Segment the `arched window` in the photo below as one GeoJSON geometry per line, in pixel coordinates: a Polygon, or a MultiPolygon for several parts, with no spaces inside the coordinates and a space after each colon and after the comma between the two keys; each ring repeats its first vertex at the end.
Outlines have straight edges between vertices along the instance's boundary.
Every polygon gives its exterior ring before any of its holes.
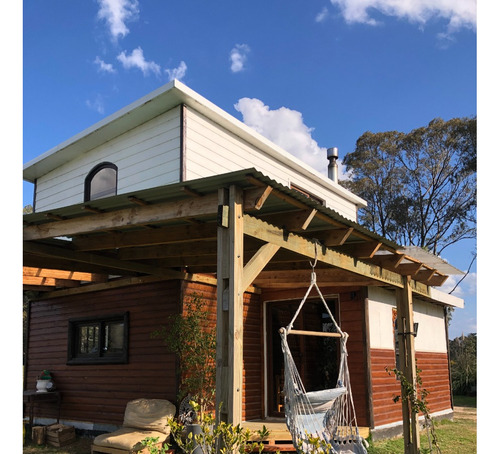
{"type": "Polygon", "coordinates": [[[105,162],[98,165],[91,170],[85,179],[84,202],[109,196],[116,195],[117,191],[117,166],[109,162],[105,162]]]}

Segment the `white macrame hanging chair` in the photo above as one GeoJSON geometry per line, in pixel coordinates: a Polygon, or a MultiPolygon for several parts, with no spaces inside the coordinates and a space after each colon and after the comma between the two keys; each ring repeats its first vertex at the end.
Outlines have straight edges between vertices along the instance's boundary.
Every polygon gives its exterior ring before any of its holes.
{"type": "Polygon", "coordinates": [[[281,343],[284,356],[284,388],[285,418],[288,429],[292,436],[293,443],[298,452],[308,453],[318,449],[314,444],[314,439],[319,440],[320,451],[330,454],[337,453],[366,454],[367,442],[359,435],[351,390],[347,359],[346,343],[349,335],[342,331],[333,316],[316,282],[316,276],[314,269],[317,259],[312,265],[311,283],[294,316],[288,326],[280,329],[281,343]],[[326,336],[338,338],[340,343],[340,362],[336,388],[317,391],[307,392],[302,382],[286,339],[289,334],[326,336]],[[328,333],[293,330],[293,324],[300,312],[313,288],[317,291],[324,306],[333,323],[336,333],[328,333]]]}

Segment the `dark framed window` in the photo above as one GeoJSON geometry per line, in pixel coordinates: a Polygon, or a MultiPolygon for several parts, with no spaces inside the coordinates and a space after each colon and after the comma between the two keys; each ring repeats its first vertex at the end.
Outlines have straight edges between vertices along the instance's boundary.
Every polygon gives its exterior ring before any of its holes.
{"type": "Polygon", "coordinates": [[[98,165],[91,170],[85,179],[84,196],[84,202],[110,196],[117,194],[117,176],[118,170],[116,165],[108,162],[105,162],[98,165]]]}
{"type": "Polygon", "coordinates": [[[97,317],[74,318],[69,320],[68,335],[68,355],[67,364],[120,364],[128,362],[128,331],[129,319],[128,312],[97,317]]]}

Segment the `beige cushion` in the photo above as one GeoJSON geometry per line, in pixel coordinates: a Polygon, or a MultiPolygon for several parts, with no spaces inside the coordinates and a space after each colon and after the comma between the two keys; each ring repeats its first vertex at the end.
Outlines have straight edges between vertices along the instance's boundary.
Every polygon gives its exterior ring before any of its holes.
{"type": "Polygon", "coordinates": [[[146,430],[138,430],[134,428],[121,428],[111,433],[99,435],[94,439],[93,444],[98,446],[115,448],[127,451],[131,451],[140,449],[139,443],[147,437],[159,438],[158,442],[164,442],[168,436],[165,433],[156,431],[146,430]]]}
{"type": "Polygon", "coordinates": [[[170,430],[168,423],[169,417],[174,417],[177,407],[167,400],[155,399],[138,399],[127,403],[124,418],[123,427],[140,429],[161,432],[169,436],[170,430]]]}

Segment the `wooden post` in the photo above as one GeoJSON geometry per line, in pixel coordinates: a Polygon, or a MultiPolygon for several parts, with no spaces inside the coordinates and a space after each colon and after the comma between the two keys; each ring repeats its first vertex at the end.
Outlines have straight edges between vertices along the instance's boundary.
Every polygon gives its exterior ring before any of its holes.
{"type": "MultiPolygon", "coordinates": [[[[414,331],[412,291],[409,284],[410,280],[409,276],[403,276],[403,281],[404,285],[403,289],[398,289],[396,301],[397,307],[397,319],[398,333],[400,345],[400,368],[409,383],[416,389],[416,363],[414,341],[414,331]]],[[[418,420],[418,412],[412,411],[407,402],[402,399],[403,425],[403,432],[405,444],[405,454],[418,454],[420,450],[419,425],[418,420]]]]}
{"type": "Polygon", "coordinates": [[[243,268],[243,194],[240,188],[232,186],[228,189],[219,189],[219,222],[217,234],[217,349],[216,358],[217,364],[216,387],[216,402],[217,410],[221,408],[220,419],[235,425],[242,423],[243,349],[243,298],[244,290],[242,286],[243,268]]]}

